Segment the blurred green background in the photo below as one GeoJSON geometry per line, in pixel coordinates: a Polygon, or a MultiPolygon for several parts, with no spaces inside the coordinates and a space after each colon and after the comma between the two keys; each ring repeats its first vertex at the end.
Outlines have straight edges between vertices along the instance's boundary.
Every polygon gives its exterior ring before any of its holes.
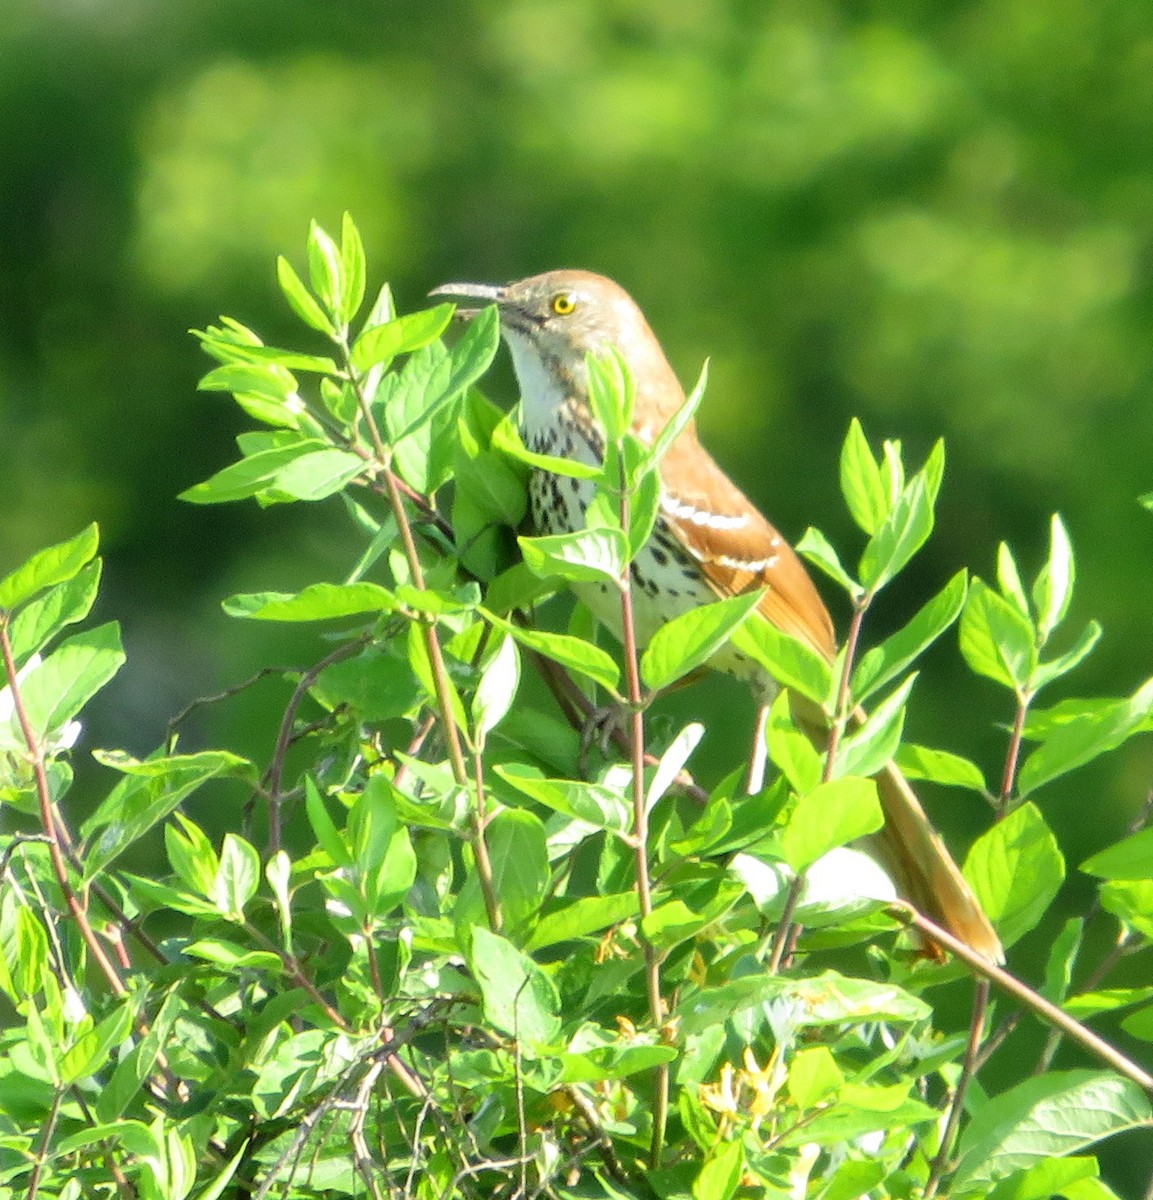
{"type": "MultiPolygon", "coordinates": [[[[89,720],[87,742],[150,750],[178,708],[270,661],[307,662],[318,642],[226,620],[218,601],[231,590],[297,587],[347,570],[354,549],[337,506],[191,508],[174,494],[231,461],[239,416],[224,398],[194,391],[206,363],[185,331],[229,312],[275,339],[309,343],[279,298],[272,263],[280,251],[299,263],[310,217],[334,230],[348,208],[364,231],[375,281],[389,278],[404,309],[446,279],[505,280],[556,266],[585,266],[617,277],[641,303],[685,379],[712,355],[712,384],[700,423],[714,452],[790,537],[817,523],[841,546],[856,545],[835,486],[838,449],[850,415],[860,415],[871,438],[900,437],[917,463],[942,434],[950,450],[938,533],[873,628],[900,621],[962,564],[990,576],[998,540],[1008,538],[1031,574],[1041,562],[1051,511],[1062,512],[1078,553],[1080,583],[1068,637],[1096,615],[1107,635],[1074,686],[1078,694],[1131,692],[1153,669],[1153,519],[1135,500],[1153,487],[1153,6],[1145,0],[987,0],[983,2],[742,0],[4,0],[0,51],[0,569],[98,519],[109,561],[101,612],[122,621],[130,663],[89,720]]],[[[1153,781],[1153,750],[1141,743],[1050,790],[1046,810],[1074,864],[1123,832],[1153,781]]],[[[915,737],[976,755],[997,778],[1009,698],[964,673],[952,644],[934,651],[912,723],[915,737]]],[[[266,754],[281,690],[271,686],[197,731],[266,754]]],[[[933,798],[934,813],[962,844],[986,818],[956,792],[933,798]]],[[[736,687],[720,680],[677,700],[681,711],[748,706],[736,687]]],[[[1091,889],[1072,872],[1068,903],[1083,908],[1091,889]]],[[[510,391],[507,368],[491,382],[494,395],[510,391]]]]}

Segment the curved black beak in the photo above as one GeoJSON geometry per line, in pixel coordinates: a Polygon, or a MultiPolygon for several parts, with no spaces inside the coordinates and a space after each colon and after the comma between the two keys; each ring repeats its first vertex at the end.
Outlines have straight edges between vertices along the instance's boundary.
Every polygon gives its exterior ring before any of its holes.
{"type": "MultiPolygon", "coordinates": [[[[500,304],[507,296],[507,289],[501,285],[461,282],[455,282],[440,285],[429,292],[429,296],[440,296],[500,304]]],[[[458,308],[456,316],[461,319],[469,319],[478,312],[479,308],[458,308]]]]}

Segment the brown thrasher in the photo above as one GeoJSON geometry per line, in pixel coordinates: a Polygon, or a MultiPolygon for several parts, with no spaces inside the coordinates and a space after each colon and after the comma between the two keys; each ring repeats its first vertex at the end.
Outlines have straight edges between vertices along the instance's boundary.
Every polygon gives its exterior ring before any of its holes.
{"type": "MultiPolygon", "coordinates": [[[[535,452],[599,463],[604,443],[589,402],[586,357],[616,348],[628,364],[636,386],[633,433],[650,444],[687,398],[640,308],[617,283],[591,272],[561,269],[502,286],[466,283],[443,284],[431,294],[496,303],[522,395],[522,433],[526,446],[535,452]]],[[[691,421],[670,447],[660,466],[662,489],[660,516],[653,534],[632,565],[635,625],[642,646],[667,621],[694,607],[754,588],[766,589],[758,611],[771,622],[832,660],[837,648],[832,620],[798,555],[704,450],[691,421]]],[[[986,958],[1002,962],[1002,947],[986,915],[900,771],[891,763],[876,779],[886,821],[878,848],[902,895],[986,958]]],[[[593,492],[590,482],[535,469],[530,482],[531,517],[538,533],[558,533],[582,529],[593,492]]],[[[764,704],[771,699],[776,686],[762,667],[726,645],[709,665],[747,680],[764,704]]],[[[583,585],[574,589],[606,626],[620,633],[620,595],[608,585],[583,585]]],[[[798,707],[810,727],[814,719],[808,704],[798,707]]],[[[809,729],[817,741],[823,732],[809,729]]]]}

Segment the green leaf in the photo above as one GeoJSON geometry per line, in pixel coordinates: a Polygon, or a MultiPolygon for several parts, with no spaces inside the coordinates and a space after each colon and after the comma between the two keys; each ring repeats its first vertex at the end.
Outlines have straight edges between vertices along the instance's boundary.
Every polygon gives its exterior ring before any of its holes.
{"type": "Polygon", "coordinates": [[[95,757],[104,765],[120,772],[125,776],[81,825],[81,835],[91,845],[84,857],[85,881],[97,877],[117,858],[172,812],[197,789],[213,778],[239,778],[256,785],[255,771],[248,760],[225,751],[205,751],[189,755],[159,756],[142,761],[121,753],[96,752],[95,757]]]}
{"type": "Polygon", "coordinates": [[[589,400],[594,414],[604,431],[607,443],[619,443],[631,425],[636,392],[635,382],[624,357],[614,346],[602,355],[588,354],[586,358],[589,400]]]}
{"type": "Polygon", "coordinates": [[[280,922],[281,933],[288,953],[292,954],[291,860],[284,850],[278,850],[269,859],[265,866],[265,875],[272,890],[280,922]]]}
{"type": "Polygon", "coordinates": [[[223,469],[206,480],[179,494],[178,498],[196,504],[223,503],[256,495],[270,486],[282,470],[294,460],[323,448],[324,443],[316,439],[302,439],[292,444],[258,451],[223,469]]]}
{"type": "Polygon", "coordinates": [[[1018,567],[1010,547],[1003,541],[998,545],[997,562],[997,575],[999,587],[1004,598],[1012,603],[1023,618],[1031,624],[1031,610],[1022,584],[1018,567]]]}
{"type": "Polygon", "coordinates": [[[89,613],[97,595],[101,571],[101,559],[94,559],[81,568],[76,575],[53,586],[46,592],[21,606],[10,623],[10,638],[18,668],[33,654],[41,652],[50,640],[64,628],[85,618],[89,613]]]}
{"type": "Polygon", "coordinates": [[[794,689],[823,707],[831,690],[831,663],[807,643],[784,632],[767,620],[758,618],[748,621],[736,629],[731,636],[731,643],[736,650],[747,655],[766,669],[780,685],[794,689]]]}
{"type": "Polygon", "coordinates": [[[903,732],[907,699],[916,678],[915,672],[909,676],[869,714],[862,725],[843,737],[834,767],[834,775],[871,775],[882,769],[895,754],[903,732]]]}
{"type": "Polygon", "coordinates": [[[586,938],[621,922],[638,916],[636,892],[630,891],[621,893],[562,899],[562,908],[545,912],[539,919],[525,949],[535,950],[570,941],[586,938]]]}
{"type": "Polygon", "coordinates": [[[662,497],[662,484],[658,473],[654,470],[649,470],[641,476],[630,496],[629,510],[628,551],[630,560],[635,559],[651,537],[660,513],[662,497]]]}
{"type": "Polygon", "coordinates": [[[1077,994],[1067,999],[1062,1005],[1065,1011],[1082,1021],[1105,1012],[1112,1012],[1122,1008],[1144,1003],[1153,997],[1153,986],[1101,989],[1077,994]]]}
{"type": "Polygon", "coordinates": [[[646,686],[653,690],[665,688],[703,664],[728,641],[733,632],[745,622],[761,601],[764,592],[758,590],[725,599],[687,611],[661,626],[653,636],[641,660],[641,673],[646,686]]]}
{"type": "Polygon", "coordinates": [[[550,473],[571,478],[600,479],[604,474],[603,465],[587,463],[575,458],[555,456],[537,453],[528,449],[522,441],[514,415],[510,413],[493,431],[491,442],[492,449],[516,461],[550,473]]]}
{"type": "Polygon", "coordinates": [[[219,859],[211,843],[201,828],[181,813],[175,812],[175,823],[169,823],[165,828],[165,843],[170,863],[182,882],[200,896],[215,900],[215,885],[219,870],[219,859]]]}
{"type": "Polygon", "coordinates": [[[295,270],[284,256],[277,256],[277,275],[279,286],[296,315],[306,324],[315,330],[330,336],[335,333],[332,323],[305,285],[295,270]]]}
{"type": "Polygon", "coordinates": [[[435,341],[447,329],[456,308],[453,304],[439,304],[434,307],[405,315],[367,329],[357,339],[352,349],[352,363],[359,371],[365,371],[374,366],[386,366],[398,355],[415,351],[435,341]]]}
{"type": "Polygon", "coordinates": [[[89,525],[73,538],[39,551],[18,568],[0,580],[0,610],[12,610],[31,599],[43,590],[73,578],[96,554],[99,542],[98,526],[94,523],[89,525]]]}
{"type": "Polygon", "coordinates": [[[785,859],[797,874],[803,872],[830,850],[880,829],[885,822],[873,780],[845,777],[820,784],[806,795],[799,798],[780,837],[785,859]]]}
{"type": "Polygon", "coordinates": [[[1055,837],[1036,806],[1028,801],[991,828],[974,843],[966,860],[964,873],[976,892],[987,914],[997,927],[1002,943],[1008,948],[1037,925],[1060,889],[1065,873],[1064,860],[1055,837]]]}
{"type": "Polygon", "coordinates": [[[1046,642],[1050,634],[1065,617],[1072,595],[1075,577],[1075,569],[1072,548],[1066,531],[1059,515],[1054,514],[1051,519],[1050,550],[1048,560],[1039,573],[1033,587],[1033,600],[1036,607],[1039,639],[1042,645],[1046,642]]]}
{"type": "Polygon", "coordinates": [[[366,284],[366,265],[364,248],[360,233],[349,213],[345,212],[342,217],[340,256],[343,286],[339,315],[345,325],[349,324],[355,317],[364,299],[366,284]]]}
{"type": "Polygon", "coordinates": [[[798,794],[810,792],[820,784],[823,768],[823,757],[808,736],[799,730],[792,716],[792,703],[788,692],[782,691],[773,702],[767,727],[769,758],[798,794]]]}
{"type": "Polygon", "coordinates": [[[925,780],[944,786],[962,787],[985,793],[988,789],[984,776],[979,767],[970,760],[950,752],[906,742],[900,745],[894,757],[899,768],[910,779],[925,780]]]}
{"type": "Polygon", "coordinates": [[[649,458],[650,464],[659,465],[671,446],[693,418],[703,399],[709,376],[709,362],[706,358],[697,381],[685,401],[677,410],[653,440],[652,431],[643,427],[637,430],[637,434],[641,441],[652,443],[649,458]]]}
{"type": "Polygon", "coordinates": [[[988,1200],[1047,1200],[1059,1196],[1071,1200],[1082,1200],[1069,1189],[1081,1181],[1097,1179],[1098,1166],[1095,1158],[1089,1156],[1069,1158],[1045,1158],[1026,1170],[1015,1173],[998,1184],[988,1195],[988,1200]]]}
{"type": "Polygon", "coordinates": [[[108,1061],[112,1053],[130,1033],[139,1009],[139,1002],[134,1002],[132,998],[127,998],[118,1003],[111,1013],[79,1036],[65,1052],[60,1061],[60,1071],[63,1084],[71,1085],[100,1071],[108,1061]]]}
{"type": "Polygon", "coordinates": [[[558,577],[570,582],[611,582],[614,587],[619,587],[628,555],[628,541],[621,529],[591,528],[575,532],[537,537],[518,537],[518,541],[526,564],[532,572],[542,578],[558,577]]]}
{"type": "Polygon", "coordinates": [[[631,824],[632,816],[629,804],[619,793],[604,785],[573,780],[543,778],[529,768],[515,764],[499,765],[494,766],[495,774],[515,789],[530,798],[563,815],[585,821],[599,828],[618,833],[626,832],[631,824]]]}
{"type": "MultiPolygon", "coordinates": [[[[113,622],[74,635],[61,643],[43,662],[27,669],[18,685],[25,711],[36,739],[43,741],[61,730],[118,671],[125,661],[118,624],[113,622]]],[[[0,750],[24,751],[24,732],[14,720],[0,724],[0,750]]]]}
{"type": "Polygon", "coordinates": [[[330,236],[314,219],[310,224],[307,245],[310,281],[313,289],[329,310],[335,312],[340,308],[342,290],[342,264],[339,250],[330,236]]]}
{"type": "Polygon", "coordinates": [[[230,357],[240,362],[272,363],[291,371],[298,371],[338,377],[341,373],[332,358],[326,356],[310,355],[276,347],[259,344],[250,345],[246,344],[230,357]]]}
{"type": "Polygon", "coordinates": [[[519,644],[593,680],[614,694],[620,683],[620,669],[608,653],[584,639],[565,634],[525,628],[505,620],[482,608],[482,615],[496,628],[512,636],[519,644]]]}
{"type": "Polygon", "coordinates": [[[238,835],[225,833],[213,894],[221,914],[227,919],[238,922],[242,921],[245,906],[256,892],[260,878],[260,859],[255,847],[238,835]]]}
{"type": "Polygon", "coordinates": [[[1153,941],[1153,879],[1116,881],[1104,881],[1099,888],[1100,906],[1116,917],[1125,927],[1136,931],[1148,940],[1153,941]]]}
{"type": "Polygon", "coordinates": [[[485,831],[492,870],[493,883],[502,911],[506,935],[519,942],[535,922],[535,918],[548,891],[551,879],[545,828],[537,815],[523,809],[506,809],[494,814],[485,831]]]}
{"type": "Polygon", "coordinates": [[[357,454],[334,448],[328,448],[296,457],[276,473],[271,485],[275,493],[305,501],[316,501],[327,497],[339,491],[351,480],[368,469],[365,460],[357,454]]]}
{"type": "Polygon", "coordinates": [[[928,1004],[895,985],[847,977],[831,970],[803,979],[758,974],[737,977],[717,987],[692,990],[685,998],[679,1011],[682,1033],[688,1035],[715,1024],[723,1024],[745,1010],[778,1000],[792,1003],[797,1025],[804,1028],[840,1024],[844,1022],[891,1021],[901,1023],[914,1023],[926,1020],[933,1012],[928,1004]]]}
{"type": "Polygon", "coordinates": [[[1033,679],[1035,688],[1039,688],[1071,671],[1084,660],[1095,647],[1103,631],[1098,622],[1090,620],[1075,643],[1069,650],[1050,661],[1041,663],[1035,671],[1033,679]]]}
{"type": "Polygon", "coordinates": [[[1040,746],[1029,755],[1022,766],[1018,779],[1019,792],[1023,795],[1115,748],[1141,729],[1153,712],[1153,679],[1149,679],[1129,700],[1096,702],[1093,707],[1053,731],[1040,746]]]}
{"type": "Polygon", "coordinates": [[[1064,923],[1060,933],[1051,943],[1047,960],[1044,983],[1040,992],[1050,1001],[1059,1004],[1065,999],[1071,986],[1073,970],[1082,945],[1085,923],[1083,918],[1071,918],[1064,923]]]}
{"type": "Polygon", "coordinates": [[[469,965],[481,991],[486,1019],[502,1031],[516,1038],[524,1049],[531,1051],[554,1044],[560,1033],[560,999],[553,983],[535,962],[519,951],[507,939],[475,925],[472,929],[469,965]]]}
{"type": "Polygon", "coordinates": [[[675,781],[704,734],[704,726],[698,723],[691,723],[683,728],[660,757],[646,793],[646,809],[651,811],[652,807],[662,798],[675,781]]]}
{"type": "Polygon", "coordinates": [[[372,582],[362,581],[348,584],[319,583],[310,585],[296,593],[269,592],[234,595],[223,601],[222,607],[231,617],[296,622],[336,619],[355,615],[372,614],[396,611],[397,598],[386,589],[372,582]]]}
{"type": "Polygon", "coordinates": [[[960,622],[960,649],[972,671],[1004,685],[1019,694],[1027,689],[1037,664],[1036,640],[1032,626],[1016,607],[977,578],[973,578],[960,622]]]}
{"type": "Polygon", "coordinates": [[[828,1046],[819,1045],[798,1050],[789,1065],[787,1081],[789,1096],[800,1111],[808,1110],[827,1098],[836,1094],[845,1082],[844,1076],[828,1046]]]}
{"type": "Polygon", "coordinates": [[[918,475],[903,492],[877,531],[870,539],[862,555],[859,567],[860,580],[867,592],[874,593],[883,587],[902,570],[931,534],[934,522],[933,504],[923,475],[918,475]]]}
{"type": "Polygon", "coordinates": [[[720,1143],[707,1156],[692,1186],[692,1200],[730,1200],[736,1194],[745,1171],[745,1156],[743,1143],[739,1139],[720,1143]]]}
{"type": "Polygon", "coordinates": [[[857,525],[870,537],[878,532],[889,513],[890,501],[877,464],[859,421],[853,417],[842,448],[840,463],[840,486],[850,513],[857,525]]]}
{"type": "Polygon", "coordinates": [[[956,620],[964,605],[967,589],[967,574],[963,569],[900,630],[862,655],[852,675],[852,695],[859,704],[903,671],[956,620]]]}
{"type": "Polygon", "coordinates": [[[520,665],[519,656],[514,639],[506,632],[482,673],[471,703],[476,738],[480,744],[488,732],[498,724],[508,712],[516,696],[520,678],[520,665]]]}
{"type": "Polygon", "coordinates": [[[798,553],[809,560],[843,588],[855,602],[862,594],[863,590],[842,565],[836,550],[821,531],[813,527],[808,527],[795,547],[798,553]]]}
{"type": "Polygon", "coordinates": [[[1058,1159],[1074,1153],[1116,1133],[1148,1123],[1151,1115],[1149,1102],[1136,1084],[1110,1073],[1084,1070],[1050,1073],[1027,1080],[975,1108],[959,1144],[960,1160],[952,1185],[953,1194],[987,1193],[989,1185],[1048,1159],[1058,1159]]]}
{"type": "Polygon", "coordinates": [[[1088,858],[1080,866],[1080,870],[1104,879],[1117,880],[1139,880],[1153,877],[1153,829],[1144,829],[1110,846],[1088,858]]]}
{"type": "Polygon", "coordinates": [[[198,384],[198,390],[230,392],[235,395],[257,396],[283,405],[290,395],[296,391],[297,383],[292,373],[273,364],[226,363],[212,370],[202,377],[198,384]]]}
{"type": "Polygon", "coordinates": [[[499,322],[495,307],[489,307],[471,320],[462,336],[449,353],[436,343],[415,351],[398,376],[390,376],[386,382],[398,384],[390,393],[381,395],[387,425],[399,454],[407,440],[419,436],[428,436],[430,424],[445,429],[457,419],[453,402],[461,400],[465,391],[488,369],[499,344],[499,322]]]}
{"type": "Polygon", "coordinates": [[[305,793],[306,809],[310,825],[321,847],[328,855],[334,865],[339,868],[349,868],[353,866],[354,861],[341,834],[327,811],[322,794],[311,776],[305,776],[305,793]]]}

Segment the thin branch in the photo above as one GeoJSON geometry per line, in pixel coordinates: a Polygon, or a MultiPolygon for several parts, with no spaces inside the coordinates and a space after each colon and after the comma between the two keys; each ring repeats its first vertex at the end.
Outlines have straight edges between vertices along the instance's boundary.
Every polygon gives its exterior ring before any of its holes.
{"type": "Polygon", "coordinates": [[[988,979],[978,979],[976,986],[968,1040],[962,1063],[962,1069],[950,1105],[938,1152],[933,1161],[924,1192],[924,1200],[931,1200],[936,1195],[951,1159],[953,1145],[958,1131],[968,1089],[977,1071],[987,1018],[991,984],[988,979]]]}
{"type": "MultiPolygon", "coordinates": [[[[633,830],[637,897],[641,918],[640,936],[644,952],[646,987],[650,1018],[658,1037],[664,1024],[665,1014],[661,990],[661,960],[657,950],[643,930],[643,923],[652,913],[651,877],[648,853],[648,814],[644,784],[644,705],[639,666],[639,653],[630,581],[631,567],[626,563],[620,581],[623,643],[630,711],[630,745],[632,772],[633,830]]],[[[669,1103],[670,1072],[668,1063],[661,1063],[655,1069],[650,1160],[650,1169],[659,1169],[663,1152],[669,1103]]],[[[626,531],[630,527],[629,494],[623,479],[620,497],[621,524],[626,531]]]]}
{"type": "Polygon", "coordinates": [[[273,758],[265,774],[264,783],[269,803],[269,853],[274,854],[280,849],[281,833],[280,809],[283,798],[281,786],[287,752],[292,743],[293,731],[299,706],[322,672],[330,666],[356,654],[372,640],[369,634],[364,634],[342,645],[303,673],[286,706],[278,732],[273,758]]]}
{"type": "MultiPolygon", "coordinates": [[[[851,678],[864,617],[872,598],[871,593],[865,593],[854,601],[854,608],[846,643],[836,702],[829,730],[822,782],[832,779],[837,753],[850,716],[851,678]]],[[[776,974],[785,958],[787,949],[796,943],[800,929],[794,929],[793,916],[805,886],[805,874],[801,872],[794,876],[786,895],[784,907],[773,941],[767,969],[770,975],[776,974]]]]}
{"type": "Polygon", "coordinates": [[[1058,1028],[1094,1056],[1153,1095],[1153,1076],[1087,1027],[1005,970],[995,965],[903,900],[896,900],[889,903],[889,908],[900,913],[925,935],[966,964],[977,976],[987,979],[1003,991],[1017,999],[1047,1023],[1058,1028]]]}
{"type": "Polygon", "coordinates": [[[12,702],[31,759],[40,807],[41,818],[57,882],[85,943],[115,994],[122,998],[127,995],[127,989],[117,970],[91,926],[86,911],[71,885],[61,845],[61,839],[55,816],[45,761],[44,749],[31,723],[19,685],[17,670],[9,633],[9,614],[4,614],[0,621],[0,649],[2,653],[12,702]]]}

